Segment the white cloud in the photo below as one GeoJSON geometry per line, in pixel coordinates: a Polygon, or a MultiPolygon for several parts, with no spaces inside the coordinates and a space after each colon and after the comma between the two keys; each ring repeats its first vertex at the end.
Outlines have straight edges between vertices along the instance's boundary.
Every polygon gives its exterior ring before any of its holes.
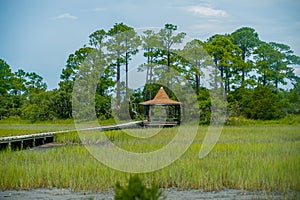
{"type": "Polygon", "coordinates": [[[191,13],[195,15],[200,15],[208,17],[225,17],[229,15],[223,10],[214,9],[210,7],[200,6],[201,5],[197,5],[195,6],[190,6],[184,7],[184,10],[191,13]]]}
{"type": "Polygon", "coordinates": [[[57,20],[64,19],[70,19],[75,20],[79,18],[75,16],[70,14],[71,13],[64,13],[55,17],[53,18],[57,20]]]}

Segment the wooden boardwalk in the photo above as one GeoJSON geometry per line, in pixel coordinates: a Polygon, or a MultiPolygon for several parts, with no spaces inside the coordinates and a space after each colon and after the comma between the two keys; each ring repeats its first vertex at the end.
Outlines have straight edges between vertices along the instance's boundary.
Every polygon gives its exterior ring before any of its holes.
{"type": "MultiPolygon", "coordinates": [[[[67,130],[59,131],[47,132],[31,134],[21,135],[2,137],[0,137],[0,149],[7,148],[11,148],[15,149],[17,148],[22,149],[25,147],[32,147],[40,145],[47,143],[52,142],[55,134],[64,133],[75,131],[78,131],[74,129],[72,130],[67,130]]],[[[95,127],[80,129],[81,131],[92,130],[108,131],[109,130],[116,130],[128,128],[134,128],[143,126],[143,121],[133,121],[135,122],[130,122],[116,125],[104,126],[95,127]]]]}
{"type": "Polygon", "coordinates": [[[145,127],[160,127],[158,128],[165,127],[173,127],[179,125],[179,123],[177,122],[144,122],[143,125],[145,127]]]}

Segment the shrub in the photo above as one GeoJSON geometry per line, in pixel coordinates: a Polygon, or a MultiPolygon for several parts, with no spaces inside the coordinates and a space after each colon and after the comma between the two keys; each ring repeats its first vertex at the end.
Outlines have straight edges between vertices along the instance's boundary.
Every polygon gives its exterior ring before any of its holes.
{"type": "Polygon", "coordinates": [[[144,186],[142,182],[138,176],[132,176],[129,181],[129,183],[127,187],[122,187],[119,182],[116,183],[115,188],[115,200],[134,200],[132,199],[139,200],[158,200],[161,196],[161,199],[165,199],[162,195],[162,191],[159,189],[157,185],[153,184],[152,187],[148,188],[144,186]]]}

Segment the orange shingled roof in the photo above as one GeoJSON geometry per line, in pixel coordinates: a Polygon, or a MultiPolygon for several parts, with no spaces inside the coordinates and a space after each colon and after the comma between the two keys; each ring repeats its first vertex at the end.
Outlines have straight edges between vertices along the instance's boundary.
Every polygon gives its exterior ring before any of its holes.
{"type": "Polygon", "coordinates": [[[147,101],[139,103],[139,104],[144,105],[180,105],[181,103],[182,102],[175,101],[170,99],[169,97],[163,88],[162,86],[160,89],[154,98],[154,99],[147,101]]]}

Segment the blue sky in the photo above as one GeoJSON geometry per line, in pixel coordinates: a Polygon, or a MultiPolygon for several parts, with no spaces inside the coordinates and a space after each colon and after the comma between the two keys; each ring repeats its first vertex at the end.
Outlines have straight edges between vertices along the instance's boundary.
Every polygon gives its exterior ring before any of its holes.
{"type": "MultiPolygon", "coordinates": [[[[88,43],[88,35],[98,29],[110,29],[114,23],[122,22],[135,28],[152,27],[162,27],[167,23],[177,24],[179,30],[187,33],[189,37],[204,40],[215,34],[230,33],[243,26],[253,27],[258,33],[261,40],[268,41],[273,41],[290,45],[296,55],[300,55],[300,5],[300,1],[292,0],[246,0],[170,0],[166,1],[160,0],[125,0],[121,1],[113,0],[108,1],[100,0],[14,0],[0,0],[0,24],[1,28],[0,47],[0,58],[5,60],[14,70],[21,68],[27,71],[33,71],[44,77],[49,89],[57,87],[61,71],[65,64],[69,54],[88,43]]],[[[295,70],[300,76],[300,68],[295,70]]]]}

